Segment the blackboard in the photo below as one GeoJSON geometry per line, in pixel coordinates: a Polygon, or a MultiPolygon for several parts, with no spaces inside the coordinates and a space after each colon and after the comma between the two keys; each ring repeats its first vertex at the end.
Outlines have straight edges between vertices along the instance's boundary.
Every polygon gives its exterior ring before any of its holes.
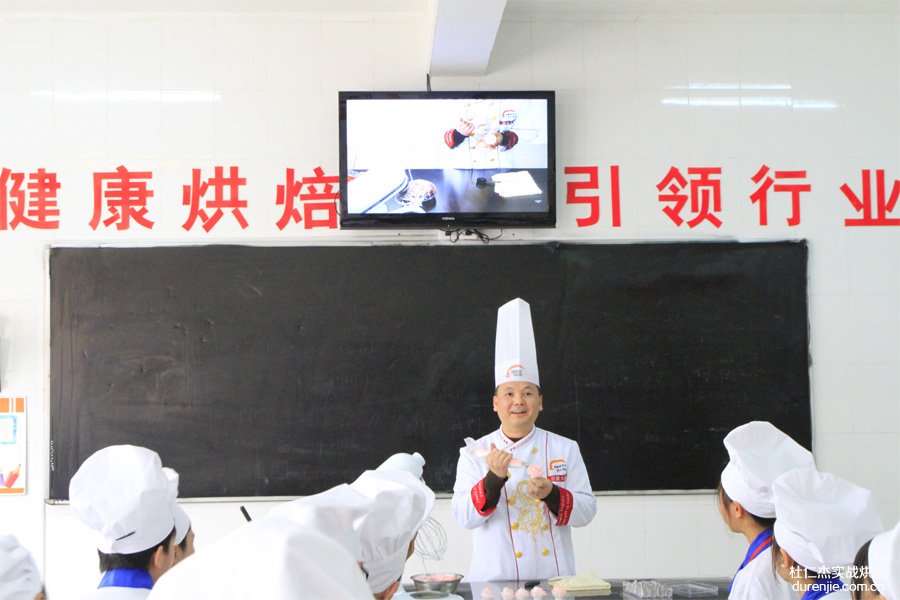
{"type": "Polygon", "coordinates": [[[102,446],[126,443],[150,447],[181,474],[181,497],[304,496],[350,480],[396,451],[420,451],[426,458],[426,481],[437,491],[451,491],[462,438],[482,436],[499,425],[491,406],[496,309],[516,296],[531,303],[545,407],[537,425],[579,441],[595,490],[685,490],[714,488],[726,456],[721,440],[731,428],[753,419],[770,420],[808,448],[811,441],[807,299],[807,247],[804,241],[768,243],[552,244],[531,245],[437,246],[54,248],[50,254],[51,325],[50,498],[67,499],[69,480],[83,460],[102,446]]]}

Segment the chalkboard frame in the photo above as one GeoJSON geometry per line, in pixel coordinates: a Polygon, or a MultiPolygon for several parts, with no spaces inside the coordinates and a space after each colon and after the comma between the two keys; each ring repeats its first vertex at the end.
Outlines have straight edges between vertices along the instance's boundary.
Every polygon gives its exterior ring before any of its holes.
{"type": "MultiPolygon", "coordinates": [[[[517,295],[532,303],[545,408],[537,425],[578,440],[598,493],[649,493],[667,490],[696,491],[714,488],[726,454],[720,440],[732,427],[753,419],[771,420],[809,449],[811,441],[806,241],[748,243],[513,244],[478,247],[434,246],[169,246],[130,248],[52,248],[50,255],[51,303],[50,499],[66,500],[70,476],[90,453],[113,442],[146,445],[182,474],[182,496],[239,498],[305,495],[351,479],[395,451],[421,450],[428,461],[425,477],[437,492],[450,492],[462,436],[481,436],[499,425],[490,408],[495,308],[517,295]],[[373,375],[357,391],[374,407],[371,419],[376,428],[404,427],[401,438],[372,434],[371,439],[340,438],[335,447],[283,448],[267,437],[220,447],[211,429],[211,403],[200,392],[216,394],[252,375],[238,370],[269,349],[272,356],[316,351],[346,352],[357,360],[389,350],[396,354],[383,373],[400,380],[419,372],[429,402],[417,403],[406,420],[388,399],[390,391],[373,375]],[[675,414],[634,408],[634,389],[647,393],[667,384],[660,363],[641,371],[648,381],[638,384],[603,343],[593,343],[584,328],[614,340],[618,350],[636,358],[665,346],[674,358],[687,340],[653,339],[643,321],[667,313],[695,324],[675,332],[709,349],[709,364],[685,375],[696,418],[717,417],[703,423],[688,422],[675,414]],[[226,317],[196,318],[224,303],[230,311],[240,311],[271,295],[288,308],[292,290],[276,290],[277,273],[265,271],[287,257],[317,275],[318,288],[302,290],[310,312],[323,305],[340,314],[377,323],[379,335],[361,338],[351,326],[329,327],[299,314],[266,339],[226,317]],[[773,297],[772,320],[744,323],[761,331],[738,352],[729,354],[728,338],[748,333],[721,321],[734,308],[752,309],[751,296],[761,302],[773,297]],[[214,344],[226,384],[211,385],[188,373],[185,361],[196,360],[206,344],[214,344]],[[651,445],[677,447],[694,470],[684,473],[633,451],[651,445]],[[736,391],[729,366],[739,360],[756,361],[758,373],[741,366],[766,399],[736,391]],[[150,326],[149,339],[165,351],[142,355],[141,348],[117,348],[136,334],[125,325],[135,322],[150,326]],[[183,300],[192,286],[214,285],[213,292],[193,298],[192,315],[167,312],[167,302],[183,300]],[[590,323],[569,318],[600,293],[609,295],[590,311],[599,315],[590,323]],[[591,353],[607,353],[595,367],[599,380],[580,371],[581,358],[591,353]],[[630,470],[651,479],[623,487],[607,483],[630,470]],[[638,318],[615,314],[616,303],[641,303],[638,318]],[[722,331],[725,339],[695,341],[690,329],[722,331]],[[421,347],[414,336],[444,322],[450,323],[421,347]],[[160,278],[161,286],[137,282],[128,273],[160,278]],[[714,403],[725,396],[735,405],[722,415],[714,403]],[[323,340],[320,348],[297,348],[300,340],[323,340]],[[773,372],[778,370],[789,386],[772,386],[773,372]],[[597,260],[603,261],[603,289],[597,288],[597,260]],[[150,291],[151,305],[129,304],[150,291]],[[438,445],[431,433],[439,428],[448,432],[438,445]],[[104,347],[119,359],[103,361],[104,347]],[[225,326],[234,327],[230,335],[216,337],[225,326]],[[74,310],[82,305],[108,314],[74,310]],[[723,287],[733,296],[713,297],[723,287]],[[681,305],[671,297],[682,293],[681,305]]],[[[329,403],[350,401],[345,373],[332,378],[312,376],[303,392],[318,391],[327,400],[304,413],[326,421],[329,403]]],[[[255,425],[275,428],[293,411],[283,404],[255,425]]],[[[231,398],[231,422],[252,417],[252,409],[231,398]]],[[[272,385],[283,400],[300,389],[289,377],[272,385]]],[[[329,420],[330,434],[339,436],[349,423],[344,417],[329,420]]]]}

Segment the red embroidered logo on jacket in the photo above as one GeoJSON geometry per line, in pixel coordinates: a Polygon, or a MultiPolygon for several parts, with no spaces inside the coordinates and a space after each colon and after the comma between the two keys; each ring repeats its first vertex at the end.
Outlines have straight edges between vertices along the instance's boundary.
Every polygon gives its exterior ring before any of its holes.
{"type": "Polygon", "coordinates": [[[550,481],[557,482],[562,482],[566,481],[567,473],[567,462],[563,459],[557,459],[549,461],[549,471],[547,477],[550,481]]]}

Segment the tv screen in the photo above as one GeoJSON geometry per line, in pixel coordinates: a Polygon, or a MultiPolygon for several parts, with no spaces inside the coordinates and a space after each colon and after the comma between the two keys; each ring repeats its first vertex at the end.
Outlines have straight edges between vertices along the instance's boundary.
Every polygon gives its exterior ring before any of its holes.
{"type": "Polygon", "coordinates": [[[341,225],[345,228],[410,227],[436,227],[450,229],[472,227],[553,227],[556,221],[555,190],[555,151],[554,92],[550,91],[512,92],[339,92],[341,225]]]}

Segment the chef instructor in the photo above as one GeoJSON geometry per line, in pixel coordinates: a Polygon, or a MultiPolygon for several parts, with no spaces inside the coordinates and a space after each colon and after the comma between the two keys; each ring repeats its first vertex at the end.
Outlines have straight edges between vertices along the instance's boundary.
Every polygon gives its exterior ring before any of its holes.
{"type": "Polygon", "coordinates": [[[492,406],[500,420],[500,428],[461,449],[451,507],[454,518],[462,526],[473,531],[473,554],[468,576],[469,581],[487,581],[543,579],[575,574],[575,561],[570,528],[588,525],[595,515],[597,505],[577,442],[536,427],[535,422],[543,409],[530,307],[519,298],[499,307],[495,351],[495,387],[492,406]]]}

